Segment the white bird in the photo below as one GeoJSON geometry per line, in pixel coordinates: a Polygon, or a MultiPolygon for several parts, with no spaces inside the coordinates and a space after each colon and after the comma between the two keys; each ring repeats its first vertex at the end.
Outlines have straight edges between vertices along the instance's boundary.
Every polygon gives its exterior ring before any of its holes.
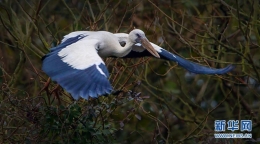
{"type": "Polygon", "coordinates": [[[110,94],[112,90],[110,83],[108,80],[109,74],[104,62],[100,57],[113,57],[130,58],[148,56],[153,56],[157,58],[161,58],[166,60],[175,61],[181,66],[194,73],[203,74],[223,74],[232,70],[235,66],[230,65],[222,69],[214,69],[199,65],[184,59],[167,51],[156,45],[148,41],[143,31],[136,29],[127,34],[122,33],[116,34],[104,31],[78,31],[65,35],[60,45],[50,49],[50,53],[43,57],[43,63],[42,67],[43,71],[72,95],[74,99],[78,99],[80,97],[87,99],[90,97],[97,97],[101,95],[110,94]]]}

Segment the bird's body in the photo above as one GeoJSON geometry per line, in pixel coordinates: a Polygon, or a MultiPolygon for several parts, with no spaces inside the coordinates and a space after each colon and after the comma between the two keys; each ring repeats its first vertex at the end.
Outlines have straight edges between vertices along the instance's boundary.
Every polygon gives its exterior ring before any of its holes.
{"type": "Polygon", "coordinates": [[[110,94],[112,90],[112,88],[108,80],[109,73],[101,57],[115,57],[130,58],[146,56],[151,56],[177,62],[183,67],[192,72],[204,74],[223,74],[228,72],[233,69],[233,65],[222,69],[213,69],[199,65],[172,54],[169,52],[154,44],[149,42],[143,31],[136,29],[127,34],[122,33],[116,34],[104,31],[79,31],[73,32],[65,36],[60,45],[51,49],[49,54],[43,57],[43,64],[42,68],[52,79],[58,83],[73,96],[74,99],[81,97],[88,99],[88,97],[98,97],[99,95],[110,94]]]}
{"type": "Polygon", "coordinates": [[[73,32],[65,36],[63,40],[62,39],[62,43],[66,41],[68,39],[72,37],[78,36],[79,35],[83,35],[87,36],[87,39],[98,40],[97,46],[96,48],[99,55],[99,56],[103,57],[107,57],[113,55],[118,55],[118,53],[121,53],[120,50],[125,51],[118,42],[118,39],[115,37],[110,35],[114,35],[112,33],[105,31],[75,31],[77,32],[73,32]],[[111,48],[114,47],[116,48],[111,48]]]}

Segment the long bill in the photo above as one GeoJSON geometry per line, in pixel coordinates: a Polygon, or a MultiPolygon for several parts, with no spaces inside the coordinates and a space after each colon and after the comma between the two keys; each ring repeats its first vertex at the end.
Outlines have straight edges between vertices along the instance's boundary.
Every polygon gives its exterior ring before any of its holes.
{"type": "Polygon", "coordinates": [[[150,43],[147,38],[141,38],[141,42],[142,46],[146,49],[154,56],[158,58],[160,58],[159,54],[157,52],[150,43]]]}

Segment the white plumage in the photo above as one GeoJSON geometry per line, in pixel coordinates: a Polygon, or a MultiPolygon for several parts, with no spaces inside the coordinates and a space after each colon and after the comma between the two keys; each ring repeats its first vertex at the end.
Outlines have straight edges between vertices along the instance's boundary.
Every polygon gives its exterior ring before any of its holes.
{"type": "Polygon", "coordinates": [[[50,53],[46,55],[43,59],[43,64],[42,68],[53,80],[58,82],[62,87],[72,94],[75,99],[82,97],[88,99],[88,97],[96,97],[104,94],[108,94],[113,90],[107,78],[109,75],[104,63],[101,57],[115,56],[116,57],[123,57],[130,53],[134,44],[138,43],[142,43],[144,46],[144,48],[151,52],[155,57],[159,57],[158,53],[153,48],[141,30],[133,30],[128,38],[126,38],[126,46],[121,46],[116,36],[109,32],[103,31],[92,32],[86,31],[81,31],[73,32],[65,36],[61,44],[56,47],[52,48],[50,53]]]}
{"type": "Polygon", "coordinates": [[[112,88],[108,80],[109,73],[101,57],[111,57],[131,58],[149,56],[177,62],[181,66],[194,73],[205,74],[223,74],[228,72],[235,67],[231,65],[222,69],[214,69],[199,65],[195,63],[191,62],[171,53],[156,45],[149,42],[145,36],[144,32],[138,29],[136,29],[127,34],[122,33],[114,34],[104,31],[79,31],[73,32],[65,36],[60,45],[51,49],[50,53],[43,57],[43,63],[42,70],[46,73],[55,81],[56,81],[76,99],[80,97],[87,99],[90,97],[98,97],[99,95],[110,94],[112,90],[112,88]]]}

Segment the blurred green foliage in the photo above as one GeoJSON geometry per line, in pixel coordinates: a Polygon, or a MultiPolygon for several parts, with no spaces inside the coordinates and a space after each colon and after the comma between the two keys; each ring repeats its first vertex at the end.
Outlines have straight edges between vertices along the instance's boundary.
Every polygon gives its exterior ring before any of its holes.
{"type": "Polygon", "coordinates": [[[0,99],[0,143],[160,143],[249,143],[259,140],[260,136],[259,120],[260,100],[259,70],[260,64],[260,32],[260,6],[258,0],[218,0],[198,1],[178,0],[174,1],[164,0],[145,0],[141,1],[133,0],[109,0],[28,0],[24,1],[14,0],[0,0],[0,69],[1,94],[0,99]],[[120,90],[124,92],[95,99],[74,101],[71,96],[54,82],[50,82],[48,89],[44,89],[49,78],[41,69],[41,57],[48,53],[49,48],[59,44],[64,35],[76,30],[106,30],[114,33],[121,32],[129,33],[134,27],[144,30],[149,40],[172,52],[195,62],[212,67],[219,68],[232,64],[236,65],[236,69],[227,75],[196,75],[188,72],[173,62],[169,62],[152,58],[128,59],[123,59],[108,58],[104,59],[110,72],[110,80],[115,90],[120,90]],[[214,120],[223,120],[238,119],[236,120],[249,119],[253,121],[253,139],[246,140],[240,139],[214,139],[214,120]]]}

